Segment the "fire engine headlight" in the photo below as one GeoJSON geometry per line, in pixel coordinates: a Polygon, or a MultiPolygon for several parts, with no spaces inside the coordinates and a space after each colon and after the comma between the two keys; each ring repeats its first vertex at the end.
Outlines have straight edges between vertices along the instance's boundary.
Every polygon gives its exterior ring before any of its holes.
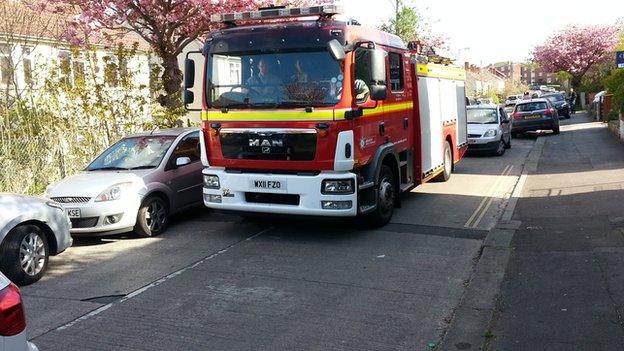
{"type": "Polygon", "coordinates": [[[324,194],[354,194],[354,179],[344,179],[342,180],[323,180],[322,184],[321,193],[324,194]]]}
{"type": "Polygon", "coordinates": [[[497,130],[493,129],[489,129],[491,130],[486,131],[484,135],[482,136],[487,137],[493,137],[497,135],[497,130]]]}
{"type": "Polygon", "coordinates": [[[218,189],[220,188],[220,184],[219,177],[216,175],[205,175],[203,176],[204,182],[204,187],[211,189],[218,189]]]}

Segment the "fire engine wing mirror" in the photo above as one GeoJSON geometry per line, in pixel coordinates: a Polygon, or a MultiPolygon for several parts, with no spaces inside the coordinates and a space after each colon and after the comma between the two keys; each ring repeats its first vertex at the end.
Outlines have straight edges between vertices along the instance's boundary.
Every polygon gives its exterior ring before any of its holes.
{"type": "Polygon", "coordinates": [[[335,39],[331,39],[327,44],[327,48],[333,58],[338,61],[342,61],[345,59],[345,55],[346,55],[344,47],[342,46],[338,40],[335,39]]]}
{"type": "Polygon", "coordinates": [[[194,91],[196,74],[195,65],[195,61],[188,56],[193,55],[197,55],[203,53],[200,51],[191,51],[186,54],[184,65],[184,85],[183,98],[185,107],[189,111],[201,111],[201,106],[193,106],[195,102],[195,95],[194,91]]]}
{"type": "Polygon", "coordinates": [[[386,54],[384,50],[375,49],[370,51],[369,59],[370,61],[368,66],[370,71],[369,75],[371,83],[370,92],[370,98],[376,101],[381,100],[385,100],[387,96],[386,75],[386,54]]]}
{"type": "Polygon", "coordinates": [[[184,83],[185,90],[186,89],[188,89],[193,88],[195,79],[195,63],[192,59],[186,58],[185,61],[184,83]]]}

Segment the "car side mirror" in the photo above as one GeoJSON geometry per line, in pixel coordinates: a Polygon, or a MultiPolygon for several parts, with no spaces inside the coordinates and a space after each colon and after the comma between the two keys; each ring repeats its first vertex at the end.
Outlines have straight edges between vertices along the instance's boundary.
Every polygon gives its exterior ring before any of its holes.
{"type": "Polygon", "coordinates": [[[191,159],[188,157],[178,157],[176,160],[176,167],[181,167],[187,165],[191,163],[191,159]]]}
{"type": "Polygon", "coordinates": [[[371,86],[370,91],[370,98],[375,101],[385,100],[387,96],[386,75],[386,63],[385,61],[386,55],[385,51],[378,49],[371,49],[369,57],[369,74],[371,86]]]}

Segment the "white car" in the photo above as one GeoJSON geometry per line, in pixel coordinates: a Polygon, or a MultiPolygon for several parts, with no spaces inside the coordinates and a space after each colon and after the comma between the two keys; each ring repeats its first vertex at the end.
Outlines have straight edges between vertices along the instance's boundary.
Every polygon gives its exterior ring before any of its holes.
{"type": "Polygon", "coordinates": [[[154,236],[163,232],[167,224],[169,215],[193,206],[202,206],[202,165],[200,157],[198,128],[178,128],[135,134],[122,139],[107,149],[90,164],[85,170],[48,187],[46,197],[63,204],[72,224],[71,235],[101,236],[128,232],[133,230],[140,236],[154,236]]]}
{"type": "Polygon", "coordinates": [[[22,302],[19,288],[13,284],[0,272],[0,351],[38,351],[38,349],[34,344],[27,341],[25,332],[26,326],[26,320],[22,302]]]}
{"type": "Polygon", "coordinates": [[[48,265],[49,256],[59,254],[72,245],[72,239],[69,232],[70,222],[61,205],[48,199],[21,195],[7,194],[0,194],[0,270],[15,283],[22,285],[34,283],[42,277],[48,265]]]}
{"type": "Polygon", "coordinates": [[[522,100],[523,95],[510,95],[509,97],[508,95],[505,101],[505,105],[515,104],[516,103],[520,100],[522,100]]]}
{"type": "Polygon", "coordinates": [[[493,153],[494,155],[501,156],[505,153],[505,150],[511,147],[511,135],[510,131],[511,125],[511,121],[502,107],[494,105],[480,105],[476,106],[467,106],[468,151],[473,152],[482,152],[493,153]]]}

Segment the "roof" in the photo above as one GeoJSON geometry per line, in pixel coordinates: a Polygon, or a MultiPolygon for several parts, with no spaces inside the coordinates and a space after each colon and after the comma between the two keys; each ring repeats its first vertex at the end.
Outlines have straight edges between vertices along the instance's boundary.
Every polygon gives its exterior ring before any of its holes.
{"type": "Polygon", "coordinates": [[[162,129],[158,129],[151,131],[147,131],[134,134],[125,137],[127,138],[133,137],[154,136],[169,136],[176,137],[185,133],[193,131],[199,131],[201,128],[187,127],[185,128],[178,128],[162,129]]]}
{"type": "Polygon", "coordinates": [[[534,98],[532,99],[525,100],[521,100],[516,104],[522,104],[534,102],[547,102],[549,101],[543,98],[534,98]]]}
{"type": "MultiPolygon", "coordinates": [[[[67,14],[53,13],[45,11],[36,11],[25,5],[23,1],[18,0],[5,2],[0,8],[0,36],[25,38],[25,41],[48,41],[60,43],[65,43],[60,39],[69,26],[72,16],[67,14]]],[[[118,31],[106,30],[103,32],[110,35],[101,35],[97,38],[91,38],[91,44],[107,47],[122,44],[127,47],[131,47],[138,42],[138,49],[146,52],[150,50],[150,45],[137,34],[132,32],[123,33],[118,31]]]]}

